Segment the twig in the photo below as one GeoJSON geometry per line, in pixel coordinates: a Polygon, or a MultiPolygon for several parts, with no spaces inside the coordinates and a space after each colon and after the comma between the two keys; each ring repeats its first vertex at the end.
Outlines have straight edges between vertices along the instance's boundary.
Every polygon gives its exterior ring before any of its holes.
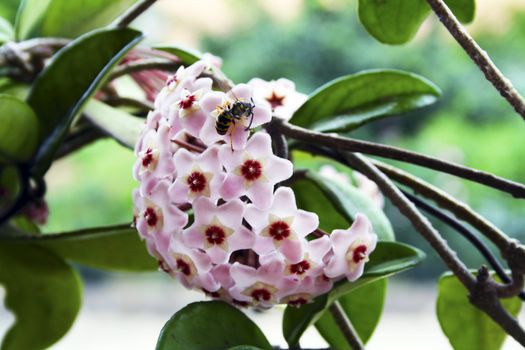
{"type": "Polygon", "coordinates": [[[448,267],[469,292],[469,301],[487,314],[509,334],[525,347],[525,332],[520,326],[517,320],[503,308],[498,298],[498,285],[490,277],[486,269],[480,269],[476,280],[462,261],[458,259],[456,254],[448,245],[431,224],[401,192],[391,181],[388,177],[379,170],[366,158],[359,154],[348,153],[347,159],[351,166],[362,173],[377,184],[382,193],[387,196],[403,215],[408,218],[414,227],[431,245],[448,267]]]}
{"type": "Polygon", "coordinates": [[[514,242],[495,226],[483,217],[474,211],[466,204],[454,198],[447,193],[416,177],[399,169],[377,161],[373,161],[373,164],[389,177],[402,184],[411,188],[417,193],[435,202],[441,207],[450,211],[459,219],[467,222],[479,231],[495,244],[499,248],[501,253],[511,265],[509,258],[516,260],[516,263],[525,261],[525,249],[523,246],[511,247],[514,242]],[[511,249],[514,254],[508,254],[511,249]]]}
{"type": "Polygon", "coordinates": [[[114,97],[110,97],[105,100],[106,103],[112,106],[118,107],[119,106],[125,106],[137,108],[142,112],[147,112],[154,109],[154,105],[151,102],[143,100],[139,100],[132,98],[116,96],[114,97]]]}
{"type": "Polygon", "coordinates": [[[56,155],[56,159],[64,157],[72,153],[97,140],[106,136],[103,132],[97,129],[92,127],[88,127],[68,137],[62,144],[58,150],[56,155]]]}
{"type": "Polygon", "coordinates": [[[329,310],[339,328],[343,334],[348,343],[353,350],[363,350],[365,349],[363,344],[351,322],[348,318],[338,301],[335,301],[329,308],[329,310]]]}
{"type": "Polygon", "coordinates": [[[116,67],[110,76],[109,80],[112,80],[127,74],[140,71],[147,70],[153,70],[176,71],[181,65],[181,61],[176,61],[161,59],[151,58],[153,59],[144,59],[130,62],[116,67]]]}
{"type": "Polygon", "coordinates": [[[337,150],[363,153],[401,161],[422,166],[464,178],[508,193],[517,198],[525,198],[525,186],[519,183],[485,172],[470,168],[446,161],[396,147],[348,138],[338,136],[334,134],[326,134],[310,130],[290,124],[278,118],[272,118],[272,124],[283,134],[302,141],[316,145],[327,146],[337,150]]]}
{"type": "Polygon", "coordinates": [[[442,23],[454,38],[463,48],[472,60],[484,74],[486,78],[509,103],[522,118],[525,119],[525,100],[513,86],[509,79],[507,79],[492,61],[488,55],[476,42],[462,26],[452,12],[447,6],[443,0],[427,0],[427,1],[442,23]]]}
{"type": "Polygon", "coordinates": [[[443,211],[423,201],[416,196],[406,192],[402,191],[403,194],[419,208],[433,216],[449,226],[459,233],[469,241],[480,253],[494,270],[500,279],[509,285],[502,286],[501,292],[497,295],[501,297],[511,297],[517,294],[521,299],[525,301],[525,293],[520,289],[516,292],[514,288],[515,284],[519,284],[519,276],[518,279],[518,283],[514,283],[513,284],[514,279],[511,279],[505,272],[503,267],[487,245],[475,234],[457,220],[444,213],[443,211]],[[509,288],[512,283],[513,288],[509,288]],[[510,294],[509,292],[514,292],[514,294],[510,294]]]}
{"type": "Polygon", "coordinates": [[[115,22],[115,26],[119,28],[125,28],[134,20],[144,12],[157,1],[155,0],[141,0],[133,6],[129,8],[127,12],[126,12],[119,18],[115,22]]]}

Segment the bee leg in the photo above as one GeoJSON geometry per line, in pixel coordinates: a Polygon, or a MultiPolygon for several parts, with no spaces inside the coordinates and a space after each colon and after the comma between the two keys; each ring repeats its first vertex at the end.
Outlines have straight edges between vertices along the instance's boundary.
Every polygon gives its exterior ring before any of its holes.
{"type": "Polygon", "coordinates": [[[251,127],[253,121],[254,115],[253,111],[251,111],[250,116],[251,117],[250,120],[249,124],[246,128],[245,131],[248,131],[251,127]]]}
{"type": "Polygon", "coordinates": [[[236,127],[236,123],[234,120],[232,124],[232,129],[230,133],[230,143],[232,153],[234,151],[233,144],[233,135],[236,127]]]}

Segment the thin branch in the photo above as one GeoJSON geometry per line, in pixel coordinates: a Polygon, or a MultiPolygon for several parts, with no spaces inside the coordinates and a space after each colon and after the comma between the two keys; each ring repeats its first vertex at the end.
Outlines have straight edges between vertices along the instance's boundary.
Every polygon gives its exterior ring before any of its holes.
{"type": "Polygon", "coordinates": [[[497,284],[491,279],[486,269],[481,268],[476,279],[472,275],[463,262],[459,260],[456,254],[448,245],[431,224],[401,192],[386,175],[377,168],[366,158],[359,154],[348,153],[347,159],[351,166],[362,173],[377,184],[382,193],[387,196],[403,215],[408,218],[414,227],[431,245],[448,267],[469,292],[469,298],[470,302],[488,315],[510,335],[525,347],[525,332],[521,327],[516,319],[503,308],[498,297],[497,284]]]}
{"type": "MultiPolygon", "coordinates": [[[[480,253],[487,261],[501,280],[506,283],[498,294],[501,297],[510,297],[518,295],[521,299],[525,301],[525,292],[518,288],[516,288],[516,284],[519,285],[519,276],[517,280],[518,283],[512,282],[517,279],[511,279],[505,272],[504,267],[503,267],[487,245],[475,234],[456,219],[448,215],[441,210],[423,201],[416,196],[406,192],[402,191],[405,196],[419,208],[433,216],[447,225],[459,233],[469,241],[480,253]]],[[[521,280],[524,278],[521,275],[521,280]]]]}
{"type": "Polygon", "coordinates": [[[176,71],[181,65],[181,61],[176,61],[161,59],[153,58],[151,59],[144,59],[130,62],[116,67],[110,76],[109,81],[125,75],[135,72],[146,70],[153,70],[176,71]]]}
{"type": "Polygon", "coordinates": [[[290,124],[278,118],[273,118],[272,123],[283,134],[298,140],[316,145],[327,146],[337,150],[363,153],[401,161],[422,166],[428,168],[460,177],[506,192],[517,198],[525,198],[525,186],[519,183],[488,173],[414,152],[399,148],[386,145],[337,136],[334,134],[326,134],[310,130],[290,124]]]}
{"type": "Polygon", "coordinates": [[[373,161],[374,165],[389,177],[402,184],[411,188],[417,193],[433,201],[441,207],[451,212],[459,219],[467,222],[484,235],[498,247],[501,253],[511,265],[509,258],[516,260],[516,263],[525,261],[525,248],[522,246],[512,247],[513,241],[494,225],[470,208],[467,204],[460,201],[432,185],[410,174],[399,169],[377,161],[373,161]],[[513,250],[513,254],[509,254],[509,250],[513,250]]]}
{"type": "Polygon", "coordinates": [[[125,106],[129,107],[138,108],[142,112],[148,113],[147,112],[154,109],[153,103],[143,100],[139,100],[132,98],[126,97],[117,96],[113,97],[109,97],[105,102],[114,107],[125,106]]]}
{"type": "Polygon", "coordinates": [[[66,139],[59,148],[55,157],[57,159],[64,157],[80,149],[89,144],[106,136],[103,132],[93,127],[89,127],[78,132],[73,134],[66,139]]]}
{"type": "Polygon", "coordinates": [[[523,119],[525,119],[525,100],[513,86],[509,79],[507,79],[492,61],[488,55],[476,42],[462,26],[452,12],[447,6],[443,0],[427,0],[427,1],[442,23],[454,38],[462,47],[472,60],[484,74],[486,78],[508,102],[523,119]]]}
{"type": "Polygon", "coordinates": [[[127,12],[126,12],[119,18],[115,21],[115,26],[119,28],[125,28],[134,20],[144,12],[156,2],[156,0],[141,0],[133,6],[129,8],[127,12]]]}
{"type": "Polygon", "coordinates": [[[335,301],[329,308],[329,310],[339,328],[343,334],[348,343],[353,350],[363,350],[365,349],[363,344],[351,322],[348,318],[346,314],[338,301],[335,301]]]}

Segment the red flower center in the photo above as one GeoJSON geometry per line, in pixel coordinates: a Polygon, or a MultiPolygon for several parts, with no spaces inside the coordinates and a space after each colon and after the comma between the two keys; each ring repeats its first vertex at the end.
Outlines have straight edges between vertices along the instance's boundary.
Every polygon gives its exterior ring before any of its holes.
{"type": "Polygon", "coordinates": [[[308,301],[308,300],[302,297],[298,297],[298,298],[291,300],[288,301],[288,303],[289,305],[298,307],[303,305],[307,303],[308,301]]]}
{"type": "Polygon", "coordinates": [[[302,275],[303,274],[309,269],[310,269],[310,264],[307,260],[303,260],[295,264],[290,265],[290,272],[294,274],[302,275]]]}
{"type": "Polygon", "coordinates": [[[158,217],[157,214],[153,208],[149,207],[145,210],[144,214],[144,218],[149,226],[156,226],[158,221],[158,217]]]}
{"type": "Polygon", "coordinates": [[[221,295],[220,294],[218,291],[211,292],[204,288],[202,288],[202,291],[207,295],[213,298],[220,298],[221,295]]]}
{"type": "Polygon", "coordinates": [[[242,165],[240,170],[242,175],[245,179],[249,181],[253,181],[259,178],[262,174],[262,166],[260,162],[256,160],[246,160],[242,165]]]}
{"type": "Polygon", "coordinates": [[[266,97],[266,99],[271,105],[272,109],[274,109],[277,107],[283,106],[283,101],[285,97],[286,96],[280,96],[275,93],[275,91],[272,91],[272,95],[268,97],[266,97]]]}
{"type": "Polygon", "coordinates": [[[285,239],[290,236],[291,231],[289,226],[286,222],[282,221],[276,221],[271,224],[269,228],[269,235],[274,239],[279,241],[285,239]]]}
{"type": "Polygon", "coordinates": [[[357,264],[358,263],[366,257],[367,247],[366,245],[359,245],[359,246],[355,248],[353,252],[352,257],[353,262],[357,264]]]}
{"type": "Polygon", "coordinates": [[[189,94],[186,99],[183,99],[179,101],[179,108],[183,109],[187,109],[191,108],[196,100],[196,96],[192,94],[189,94]]]}
{"type": "Polygon", "coordinates": [[[232,299],[233,303],[234,304],[241,307],[245,307],[249,306],[249,303],[245,301],[241,301],[236,299],[232,299]]]}
{"type": "Polygon", "coordinates": [[[194,172],[189,175],[187,179],[187,183],[189,187],[192,192],[200,192],[204,190],[206,186],[207,181],[205,176],[202,173],[198,172],[194,172]]]}
{"type": "Polygon", "coordinates": [[[219,245],[223,243],[225,239],[226,235],[224,231],[220,226],[212,225],[207,228],[205,232],[205,237],[206,235],[207,241],[211,244],[215,244],[219,245]]]}
{"type": "Polygon", "coordinates": [[[250,295],[256,300],[259,301],[270,301],[272,296],[271,292],[266,289],[262,288],[260,288],[252,291],[250,295]]]}
{"type": "Polygon", "coordinates": [[[190,276],[191,274],[191,268],[189,264],[182,259],[180,258],[176,260],[176,266],[178,270],[182,273],[187,276],[190,276]]]}
{"type": "Polygon", "coordinates": [[[142,166],[144,167],[148,167],[152,163],[154,159],[153,156],[153,152],[151,148],[148,148],[143,158],[142,159],[142,166]]]}

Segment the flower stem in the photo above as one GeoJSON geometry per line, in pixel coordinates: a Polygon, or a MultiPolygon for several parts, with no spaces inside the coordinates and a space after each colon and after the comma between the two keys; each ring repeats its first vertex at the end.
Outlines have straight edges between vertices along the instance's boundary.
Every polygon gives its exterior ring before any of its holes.
{"type": "Polygon", "coordinates": [[[513,86],[509,79],[506,78],[493,62],[488,55],[467,32],[448,7],[443,0],[427,0],[428,3],[443,24],[453,37],[462,47],[472,60],[479,68],[484,73],[485,77],[508,102],[523,119],[525,119],[525,100],[513,86]]]}
{"type": "Polygon", "coordinates": [[[126,12],[119,18],[117,20],[115,24],[117,28],[123,28],[127,27],[130,23],[143,13],[157,1],[155,0],[142,0],[137,3],[133,6],[129,8],[127,12],[126,12]]]}
{"type": "Polygon", "coordinates": [[[363,344],[351,322],[342,308],[339,302],[335,301],[329,308],[329,310],[339,328],[343,334],[348,343],[353,350],[363,350],[365,349],[363,344]]]}

